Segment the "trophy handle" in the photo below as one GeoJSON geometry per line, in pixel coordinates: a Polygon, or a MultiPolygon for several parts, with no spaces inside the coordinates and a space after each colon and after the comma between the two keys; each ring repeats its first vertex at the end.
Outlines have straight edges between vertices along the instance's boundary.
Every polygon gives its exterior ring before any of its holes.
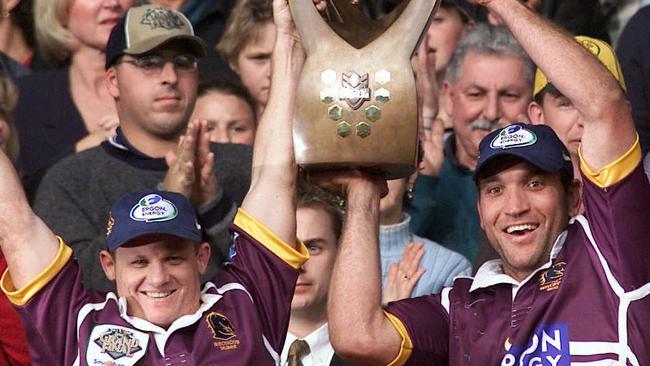
{"type": "Polygon", "coordinates": [[[420,41],[426,34],[426,28],[439,5],[442,0],[411,0],[406,8],[395,22],[378,38],[372,43],[380,45],[386,42],[382,41],[387,38],[397,40],[398,38],[401,42],[391,42],[390,45],[393,54],[406,54],[411,55],[420,41]],[[429,14],[424,18],[423,14],[429,14]]]}
{"type": "Polygon", "coordinates": [[[307,54],[316,47],[318,43],[330,42],[330,40],[334,40],[341,39],[339,35],[327,24],[311,1],[303,0],[288,0],[294,21],[301,34],[303,46],[307,54]]]}

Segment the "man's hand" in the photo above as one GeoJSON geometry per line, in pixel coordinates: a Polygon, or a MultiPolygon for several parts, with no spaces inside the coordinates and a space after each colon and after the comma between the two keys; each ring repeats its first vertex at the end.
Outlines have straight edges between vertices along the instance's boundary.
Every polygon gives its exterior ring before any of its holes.
{"type": "Polygon", "coordinates": [[[185,135],[180,138],[177,150],[167,154],[166,159],[169,169],[163,181],[164,189],[180,193],[187,197],[197,208],[214,200],[218,191],[218,185],[214,170],[214,153],[210,152],[207,121],[203,120],[191,121],[185,135]]]}
{"type": "Polygon", "coordinates": [[[382,304],[386,304],[390,302],[408,298],[410,297],[417,283],[426,270],[419,266],[424,253],[423,243],[409,243],[406,247],[400,261],[395,263],[391,263],[388,270],[386,287],[384,288],[382,296],[382,304]]]}
{"type": "Polygon", "coordinates": [[[338,195],[349,197],[349,195],[358,192],[366,192],[372,194],[375,192],[381,197],[388,195],[388,187],[385,179],[378,176],[368,174],[359,170],[340,170],[336,171],[325,171],[307,174],[307,180],[315,184],[328,191],[338,195]]]}

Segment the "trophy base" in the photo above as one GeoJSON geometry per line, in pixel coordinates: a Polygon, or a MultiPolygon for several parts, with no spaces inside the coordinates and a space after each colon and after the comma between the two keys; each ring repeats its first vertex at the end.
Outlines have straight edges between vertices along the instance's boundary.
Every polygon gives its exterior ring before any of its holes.
{"type": "Polygon", "coordinates": [[[398,179],[408,177],[416,171],[416,167],[415,164],[400,164],[370,163],[364,162],[362,163],[346,162],[344,163],[314,163],[308,164],[298,163],[299,167],[304,170],[312,172],[317,171],[328,171],[351,170],[360,170],[375,175],[380,176],[388,180],[398,179]]]}

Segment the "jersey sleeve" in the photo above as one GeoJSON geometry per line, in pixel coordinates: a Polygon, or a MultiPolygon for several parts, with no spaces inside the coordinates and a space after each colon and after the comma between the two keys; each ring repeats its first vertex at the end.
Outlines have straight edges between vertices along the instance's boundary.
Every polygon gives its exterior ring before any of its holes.
{"type": "Polygon", "coordinates": [[[415,365],[437,365],[442,366],[448,364],[448,351],[449,317],[447,312],[441,303],[439,295],[429,295],[415,298],[411,298],[389,303],[385,310],[385,314],[403,339],[399,354],[388,366],[415,365]]]}
{"type": "Polygon", "coordinates": [[[6,271],[2,277],[0,284],[7,297],[17,308],[23,319],[28,336],[28,341],[35,360],[42,364],[61,365],[69,365],[73,363],[78,353],[77,330],[77,313],[84,301],[88,299],[89,294],[82,285],[81,272],[77,263],[72,257],[72,250],[59,237],[59,250],[53,262],[40,274],[29,283],[18,289],[13,286],[10,270],[6,271]]]}
{"type": "Polygon", "coordinates": [[[638,139],[626,154],[598,171],[592,171],[581,157],[581,169],[583,176],[583,197],[585,212],[592,237],[590,240],[602,254],[601,260],[609,267],[619,283],[627,292],[640,287],[650,281],[650,267],[646,261],[650,254],[650,225],[650,184],[641,164],[641,150],[638,139]]]}
{"type": "Polygon", "coordinates": [[[234,239],[230,254],[232,262],[227,265],[228,270],[250,293],[258,313],[262,320],[264,333],[274,350],[280,353],[286,334],[290,312],[290,308],[296,281],[299,274],[299,269],[308,258],[308,251],[302,242],[297,241],[297,248],[284,242],[265,226],[240,208],[231,227],[234,239]]]}

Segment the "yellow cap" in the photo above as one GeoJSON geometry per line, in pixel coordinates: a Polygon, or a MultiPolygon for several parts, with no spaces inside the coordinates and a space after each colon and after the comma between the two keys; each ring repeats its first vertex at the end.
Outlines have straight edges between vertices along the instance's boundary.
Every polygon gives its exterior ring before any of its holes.
{"type": "MultiPolygon", "coordinates": [[[[597,57],[608,69],[619,83],[623,90],[626,90],[626,88],[622,72],[617,58],[611,46],[607,43],[601,40],[584,36],[576,36],[575,39],[597,57]]],[[[549,85],[549,81],[541,69],[537,68],[535,78],[533,96],[537,96],[542,91],[549,85]]]]}

